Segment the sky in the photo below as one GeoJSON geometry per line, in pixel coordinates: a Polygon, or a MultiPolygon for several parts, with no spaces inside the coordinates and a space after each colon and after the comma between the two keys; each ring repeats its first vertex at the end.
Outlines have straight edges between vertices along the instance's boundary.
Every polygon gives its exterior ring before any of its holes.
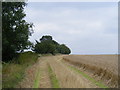
{"type": "Polygon", "coordinates": [[[64,44],[68,46],[71,49],[72,53],[70,54],[117,54],[118,52],[118,3],[116,2],[28,2],[28,4],[26,8],[25,7],[26,18],[25,18],[27,22],[35,24],[34,25],[34,32],[32,36],[28,39],[32,42],[35,43],[35,40],[39,40],[43,35],[51,35],[55,41],[59,42],[60,44],[64,44]]]}

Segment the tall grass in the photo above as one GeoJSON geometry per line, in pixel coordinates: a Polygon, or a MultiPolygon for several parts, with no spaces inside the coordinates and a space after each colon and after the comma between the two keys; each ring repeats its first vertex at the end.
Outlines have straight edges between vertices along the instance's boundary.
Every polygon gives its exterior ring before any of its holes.
{"type": "Polygon", "coordinates": [[[38,57],[36,53],[30,52],[24,52],[26,53],[21,53],[17,58],[13,59],[13,61],[6,63],[3,64],[2,73],[2,87],[5,88],[15,88],[18,83],[24,78],[24,75],[26,68],[36,62],[37,58],[38,57]]]}

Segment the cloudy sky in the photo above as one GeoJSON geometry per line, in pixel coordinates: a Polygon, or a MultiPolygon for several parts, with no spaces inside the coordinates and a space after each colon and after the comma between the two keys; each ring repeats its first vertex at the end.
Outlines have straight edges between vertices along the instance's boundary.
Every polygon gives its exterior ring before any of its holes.
{"type": "Polygon", "coordinates": [[[26,8],[25,7],[25,12],[27,15],[25,19],[29,22],[32,22],[34,25],[34,34],[30,37],[30,41],[34,43],[35,43],[35,40],[39,40],[43,35],[51,35],[53,38],[55,40],[61,44],[63,43],[66,44],[71,50],[73,55],[74,54],[116,54],[118,51],[118,3],[112,2],[60,2],[44,2],[46,3],[40,2],[28,2],[28,4],[26,8]]]}

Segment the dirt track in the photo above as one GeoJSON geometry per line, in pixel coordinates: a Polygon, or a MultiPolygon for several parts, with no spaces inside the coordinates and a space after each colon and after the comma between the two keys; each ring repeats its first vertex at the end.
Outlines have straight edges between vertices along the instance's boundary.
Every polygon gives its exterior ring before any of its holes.
{"type": "Polygon", "coordinates": [[[63,56],[66,56],[64,55],[57,55],[55,56],[43,56],[39,58],[38,57],[38,62],[36,64],[32,66],[27,69],[25,77],[22,82],[21,81],[19,85],[18,86],[18,87],[23,88],[53,88],[52,82],[50,78],[50,76],[48,72],[48,67],[49,69],[48,65],[52,68],[53,74],[54,72],[57,79],[59,82],[60,89],[61,88],[99,88],[99,86],[98,86],[94,83],[82,75],[69,68],[63,61],[63,56]]]}

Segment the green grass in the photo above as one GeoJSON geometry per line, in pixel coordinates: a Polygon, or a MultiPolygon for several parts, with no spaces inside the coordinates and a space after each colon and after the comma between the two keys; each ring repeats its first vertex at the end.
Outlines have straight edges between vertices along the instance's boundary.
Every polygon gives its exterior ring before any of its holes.
{"type": "Polygon", "coordinates": [[[2,87],[5,88],[15,88],[18,83],[24,78],[26,68],[31,65],[35,63],[37,59],[37,54],[30,52],[24,52],[26,53],[21,53],[18,58],[14,59],[13,60],[13,61],[5,63],[2,65],[2,87]]]}
{"type": "Polygon", "coordinates": [[[36,78],[35,79],[33,88],[39,88],[40,80],[40,71],[36,72],[36,78]]]}
{"type": "Polygon", "coordinates": [[[83,72],[82,72],[76,68],[72,66],[69,66],[67,65],[69,68],[80,74],[89,80],[96,85],[101,88],[109,88],[101,82],[99,81],[97,81],[88,75],[83,72]]]}
{"type": "Polygon", "coordinates": [[[52,88],[60,88],[59,82],[56,77],[56,76],[52,70],[52,67],[51,69],[50,64],[48,68],[49,73],[52,86],[52,88]]]}
{"type": "Polygon", "coordinates": [[[24,74],[23,73],[24,67],[21,67],[21,66],[17,64],[14,64],[10,63],[12,64],[3,65],[2,79],[2,87],[5,88],[14,88],[14,87],[16,84],[18,82],[23,78],[24,74]]]}
{"type": "Polygon", "coordinates": [[[37,57],[38,59],[38,54],[34,53],[29,51],[30,52],[21,53],[17,59],[16,61],[20,64],[23,64],[21,65],[26,64],[26,66],[33,64],[35,61],[36,63],[37,57]]]}

